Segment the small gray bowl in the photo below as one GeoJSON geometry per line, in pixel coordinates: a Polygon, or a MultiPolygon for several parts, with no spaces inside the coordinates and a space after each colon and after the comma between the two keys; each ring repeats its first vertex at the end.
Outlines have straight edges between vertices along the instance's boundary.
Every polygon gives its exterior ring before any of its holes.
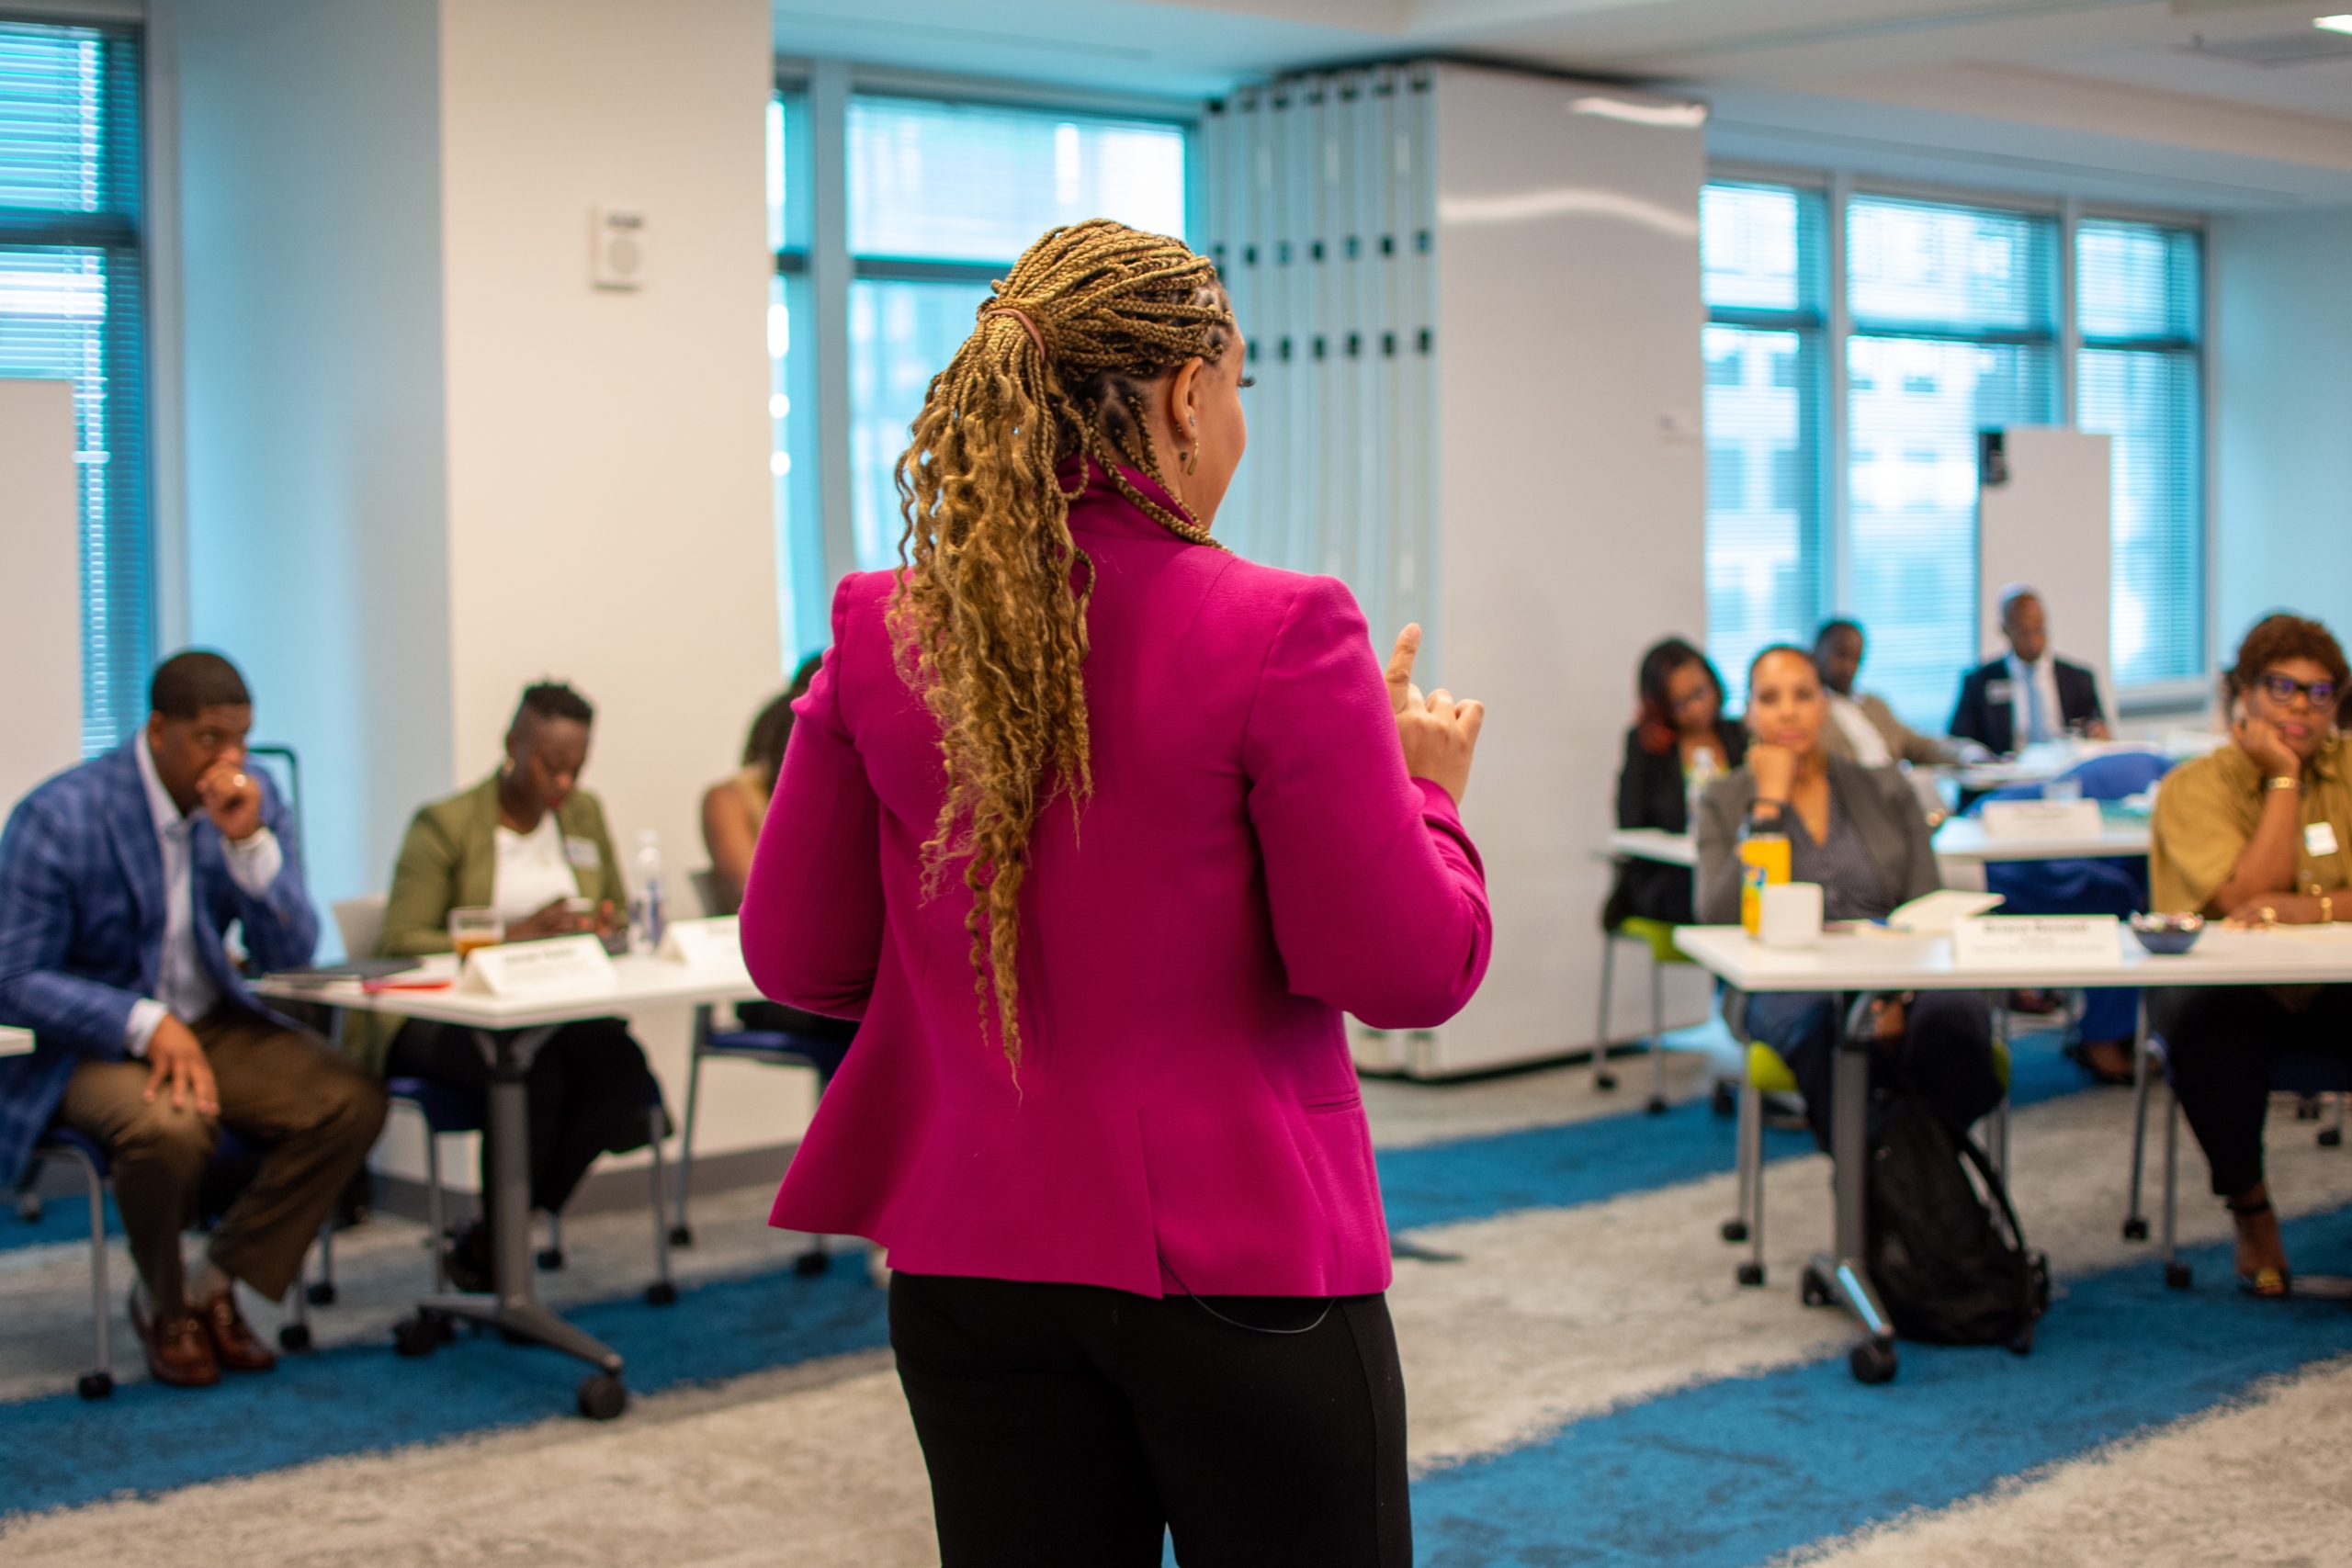
{"type": "Polygon", "coordinates": [[[2174,955],[2187,953],[2195,945],[2205,925],[2204,918],[2196,914],[2133,914],[2129,919],[2134,935],[2145,950],[2154,954],[2174,955]]]}

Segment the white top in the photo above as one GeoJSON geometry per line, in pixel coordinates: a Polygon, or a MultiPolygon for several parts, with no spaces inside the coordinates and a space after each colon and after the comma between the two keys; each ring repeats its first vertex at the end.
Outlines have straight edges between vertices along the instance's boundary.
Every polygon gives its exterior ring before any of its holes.
{"type": "Polygon", "coordinates": [[[1826,691],[1831,716],[1846,736],[1853,750],[1855,761],[1866,767],[1890,766],[1894,760],[1883,738],[1856,701],[1849,695],[1826,691]]]}
{"type": "Polygon", "coordinates": [[[2245,931],[2210,926],[2188,954],[2153,956],[2121,926],[2116,962],[2065,969],[2046,963],[2008,967],[1956,967],[1950,936],[1911,937],[1884,932],[1825,933],[1817,947],[1792,950],[1766,947],[1736,926],[1677,927],[1677,945],[1718,977],[1750,993],[1921,989],[2007,989],[2041,987],[2330,984],[2352,982],[2352,921],[2329,927],[2289,927],[2245,931]]]}
{"type": "MultiPolygon", "coordinates": [[[[143,1056],[155,1028],[167,1013],[188,1024],[203,1018],[219,1001],[218,987],[204,970],[195,944],[189,838],[196,818],[183,815],[159,777],[148,741],[142,734],[133,748],[147,795],[161,857],[165,899],[165,929],[156,976],[156,996],[134,1002],[125,1031],[125,1046],[132,1056],[143,1056]]],[[[238,887],[255,898],[265,897],[283,866],[283,852],[273,832],[266,824],[243,841],[223,840],[228,869],[238,887]]]]}
{"type": "Polygon", "coordinates": [[[500,824],[494,829],[496,858],[492,903],[501,919],[511,922],[528,919],[553,902],[580,897],[579,883],[567,860],[566,846],[554,811],[544,811],[537,827],[527,834],[519,834],[500,824]]]}

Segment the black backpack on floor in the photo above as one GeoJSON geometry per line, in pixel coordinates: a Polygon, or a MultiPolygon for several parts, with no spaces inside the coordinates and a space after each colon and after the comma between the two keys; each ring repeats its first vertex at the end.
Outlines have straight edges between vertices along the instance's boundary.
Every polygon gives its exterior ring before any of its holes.
{"type": "Polygon", "coordinates": [[[1875,1284],[1898,1336],[1919,1342],[1963,1345],[2003,1344],[2021,1356],[2030,1350],[2035,1323],[2049,1304],[2049,1280],[2046,1256],[2029,1251],[2004,1185],[1984,1154],[1919,1097],[1903,1093],[1893,1098],[1873,1120],[1868,1198],[1867,1261],[1875,1284]],[[2007,1226],[2006,1236],[1968,1176],[1972,1168],[2007,1226]]]}

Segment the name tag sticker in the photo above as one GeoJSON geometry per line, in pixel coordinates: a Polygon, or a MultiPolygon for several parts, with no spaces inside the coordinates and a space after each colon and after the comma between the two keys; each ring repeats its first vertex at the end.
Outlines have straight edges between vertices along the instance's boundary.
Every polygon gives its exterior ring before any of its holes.
{"type": "Polygon", "coordinates": [[[602,863],[602,857],[596,841],[590,837],[570,836],[565,839],[566,852],[570,863],[577,869],[591,870],[599,868],[602,863]]]}
{"type": "Polygon", "coordinates": [[[2330,856],[2338,852],[2339,845],[2332,823],[2324,820],[2305,825],[2303,829],[2304,846],[2307,852],[2313,857],[2330,856]]]}
{"type": "Polygon", "coordinates": [[[2014,682],[2007,680],[1993,680],[1987,682],[1985,689],[1985,700],[1988,705],[2011,705],[2014,700],[2014,682]]]}

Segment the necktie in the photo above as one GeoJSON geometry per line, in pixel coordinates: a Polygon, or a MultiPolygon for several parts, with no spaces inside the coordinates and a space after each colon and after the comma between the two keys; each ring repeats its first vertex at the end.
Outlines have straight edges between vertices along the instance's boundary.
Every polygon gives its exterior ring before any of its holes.
{"type": "Polygon", "coordinates": [[[2028,739],[2030,742],[2046,741],[2051,738],[2040,687],[2037,678],[2038,665],[2020,664],[2027,696],[2028,739]]]}

